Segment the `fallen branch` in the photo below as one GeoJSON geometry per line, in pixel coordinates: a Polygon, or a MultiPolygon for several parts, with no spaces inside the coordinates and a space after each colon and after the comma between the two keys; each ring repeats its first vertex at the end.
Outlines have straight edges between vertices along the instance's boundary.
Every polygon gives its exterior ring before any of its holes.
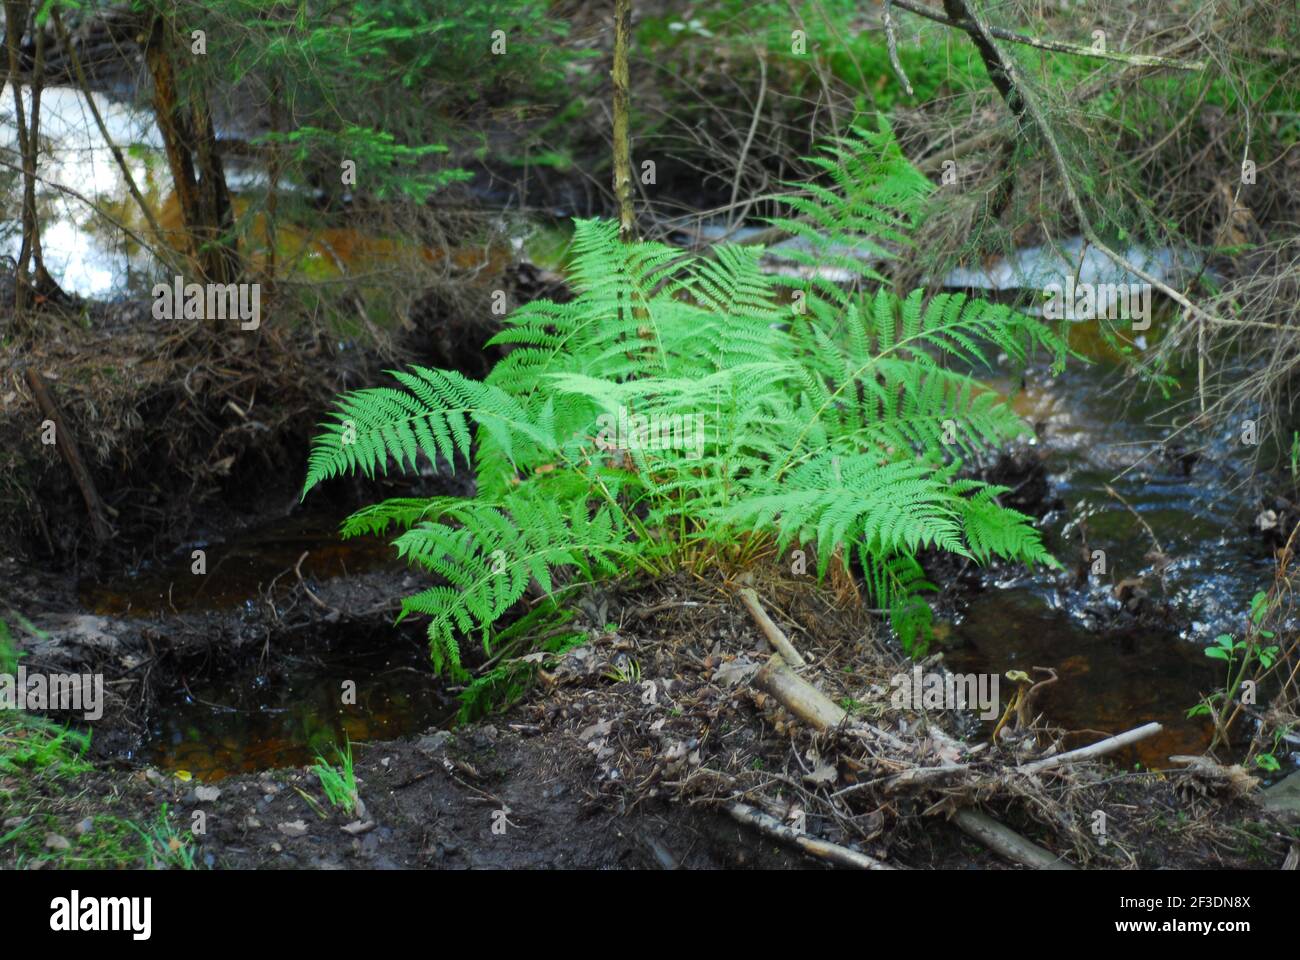
{"type": "Polygon", "coordinates": [[[1094,759],[1111,753],[1154,735],[1163,729],[1159,722],[1151,722],[1144,725],[1087,746],[1030,762],[1013,769],[1023,773],[1033,773],[1065,763],[1079,762],[1094,759]]]}
{"type": "Polygon", "coordinates": [[[899,59],[897,51],[897,43],[891,11],[891,0],[885,0],[883,8],[883,19],[887,40],[887,47],[891,65],[900,84],[909,96],[913,95],[914,91],[899,59]]]}
{"type": "Polygon", "coordinates": [[[62,455],[80,490],[88,510],[94,535],[97,541],[106,541],[112,537],[113,531],[105,516],[105,508],[94,485],[93,480],[82,459],[79,448],[71,428],[62,417],[43,378],[35,368],[29,366],[26,370],[26,378],[36,401],[44,415],[54,426],[56,447],[62,455]]]}
{"type": "Polygon", "coordinates": [[[810,855],[838,865],[867,870],[894,870],[895,868],[867,855],[830,842],[809,837],[780,822],[775,818],[746,804],[734,802],[724,808],[732,818],[767,835],[793,845],[810,855]]]}
{"type": "Polygon", "coordinates": [[[1059,870],[1075,870],[1075,867],[983,813],[969,808],[956,810],[952,817],[953,822],[966,833],[992,850],[1006,858],[1034,869],[1059,870]]]}
{"type": "Polygon", "coordinates": [[[770,644],[785,661],[797,667],[806,667],[806,662],[784,633],[771,619],[763,608],[754,589],[746,587],[739,591],[740,598],[770,644]]]}
{"type": "Polygon", "coordinates": [[[306,582],[301,572],[301,566],[310,551],[304,551],[300,556],[295,564],[294,571],[299,583],[310,600],[317,606],[326,611],[335,618],[341,618],[345,616],[342,611],[326,603],[318,597],[306,582]]]}
{"type": "MultiPolygon", "coordinates": [[[[1154,735],[1162,729],[1160,723],[1153,722],[1078,749],[1040,759],[1015,767],[1007,768],[1008,772],[1031,774],[1063,764],[1096,759],[1154,735]]],[[[929,785],[947,780],[961,773],[974,771],[970,765],[949,764],[944,766],[914,768],[892,777],[886,782],[885,791],[891,793],[910,786],[929,785]]],[[[956,743],[945,735],[939,743],[956,743]]]]}
{"type": "Polygon", "coordinates": [[[794,673],[785,663],[780,654],[774,654],[754,678],[755,685],[772,695],[791,713],[820,732],[839,727],[847,720],[847,713],[817,688],[794,673]]]}

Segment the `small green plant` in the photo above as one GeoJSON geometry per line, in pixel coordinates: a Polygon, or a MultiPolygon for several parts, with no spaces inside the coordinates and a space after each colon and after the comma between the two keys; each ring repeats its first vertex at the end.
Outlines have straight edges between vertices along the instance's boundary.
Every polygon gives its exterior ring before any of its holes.
{"type": "Polygon", "coordinates": [[[1277,773],[1281,768],[1281,764],[1273,753],[1260,753],[1255,756],[1255,763],[1261,769],[1269,773],[1277,773]]]}
{"type": "Polygon", "coordinates": [[[639,663],[634,659],[620,657],[613,662],[605,673],[604,677],[619,683],[630,683],[635,684],[640,682],[641,670],[639,663]]]}
{"type": "Polygon", "coordinates": [[[361,816],[364,810],[359,794],[354,769],[350,742],[345,740],[345,746],[341,749],[336,747],[335,751],[339,764],[337,768],[332,765],[321,756],[317,756],[317,762],[311,769],[318,777],[327,799],[332,805],[354,815],[361,816]]]}
{"type": "Polygon", "coordinates": [[[168,804],[164,802],[155,822],[145,829],[127,821],[144,841],[144,860],[154,868],[176,868],[192,871],[197,868],[196,851],[191,832],[180,832],[171,821],[168,804]]]}
{"type": "Polygon", "coordinates": [[[1237,699],[1245,681],[1256,682],[1277,663],[1279,646],[1274,643],[1264,645],[1261,641],[1275,640],[1275,633],[1264,625],[1274,605],[1268,593],[1259,590],[1251,599],[1245,636],[1239,640],[1232,634],[1218,634],[1204,652],[1206,657],[1225,662],[1226,675],[1223,689],[1207,696],[1198,704],[1188,710],[1188,717],[1208,716],[1214,718],[1215,734],[1212,747],[1221,742],[1226,743],[1228,730],[1238,709],[1237,699]]]}

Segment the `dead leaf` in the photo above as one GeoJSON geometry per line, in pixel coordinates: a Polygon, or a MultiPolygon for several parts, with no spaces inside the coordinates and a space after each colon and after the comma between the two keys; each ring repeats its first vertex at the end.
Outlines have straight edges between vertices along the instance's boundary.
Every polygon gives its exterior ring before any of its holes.
{"type": "Polygon", "coordinates": [[[713,672],[713,680],[725,687],[730,688],[742,682],[746,682],[759,671],[760,664],[745,657],[737,657],[737,658],[722,664],[713,672]]]}
{"type": "Polygon", "coordinates": [[[283,834],[290,837],[300,837],[308,834],[308,829],[304,821],[300,819],[295,821],[280,823],[277,829],[283,834]]]}
{"type": "Polygon", "coordinates": [[[578,733],[578,740],[585,742],[590,742],[596,739],[608,736],[612,729],[612,721],[601,721],[590,725],[578,733]]]}
{"type": "Polygon", "coordinates": [[[815,762],[813,771],[803,776],[805,782],[816,785],[823,784],[834,784],[838,778],[836,766],[819,758],[815,762]]]}

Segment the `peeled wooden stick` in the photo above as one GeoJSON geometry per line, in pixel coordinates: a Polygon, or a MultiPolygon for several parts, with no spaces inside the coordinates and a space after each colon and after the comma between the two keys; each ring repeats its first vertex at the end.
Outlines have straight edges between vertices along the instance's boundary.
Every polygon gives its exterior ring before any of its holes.
{"type": "Polygon", "coordinates": [[[1035,869],[1072,870],[1076,868],[983,813],[969,808],[956,810],[952,818],[953,822],[969,835],[1000,855],[1035,869]]]}
{"type": "Polygon", "coordinates": [[[737,821],[797,847],[810,855],[844,866],[867,870],[894,870],[895,868],[867,855],[827,841],[815,839],[797,831],[773,817],[744,803],[734,802],[726,807],[728,813],[737,821]]]}
{"type": "Polygon", "coordinates": [[[739,595],[752,617],[774,649],[789,663],[797,667],[806,666],[806,662],[779,627],[771,619],[761,605],[754,589],[747,587],[739,590],[739,595]]]}
{"type": "Polygon", "coordinates": [[[780,654],[774,654],[754,678],[754,683],[777,699],[784,707],[801,720],[820,731],[836,728],[846,719],[847,713],[817,688],[794,673],[785,663],[780,654]]]}
{"type": "Polygon", "coordinates": [[[777,699],[790,713],[820,732],[843,726],[846,733],[881,741],[902,752],[910,752],[910,748],[896,737],[872,725],[860,722],[846,723],[847,713],[815,686],[793,672],[785,663],[780,654],[774,654],[754,678],[754,684],[777,699]]]}
{"type": "Polygon", "coordinates": [[[1077,762],[1093,759],[1113,752],[1154,735],[1163,729],[1159,722],[1151,722],[1142,726],[1111,737],[1093,744],[1064,753],[1036,760],[1016,768],[1020,772],[1031,773],[1050,768],[1063,763],[1077,762]]]}
{"type": "MultiPolygon", "coordinates": [[[[1153,735],[1163,729],[1159,723],[1153,722],[1143,726],[1072,751],[1039,759],[1020,766],[1007,768],[1009,772],[1034,773],[1062,764],[1095,759],[1153,735]]],[[[886,792],[893,792],[906,787],[914,787],[944,780],[958,773],[971,770],[970,766],[953,764],[935,767],[921,767],[910,769],[889,779],[885,786],[886,792]]],[[[958,743],[940,732],[932,729],[931,734],[943,738],[938,741],[945,746],[961,747],[958,743]]]]}

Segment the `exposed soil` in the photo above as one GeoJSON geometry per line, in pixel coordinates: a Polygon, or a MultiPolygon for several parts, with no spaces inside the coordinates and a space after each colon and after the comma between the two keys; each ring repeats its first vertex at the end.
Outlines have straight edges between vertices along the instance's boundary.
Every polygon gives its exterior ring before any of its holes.
{"type": "MultiPolygon", "coordinates": [[[[813,734],[749,681],[767,655],[759,632],[727,582],[714,574],[585,594],[574,601],[590,642],[544,664],[521,703],[486,721],[387,742],[353,743],[363,813],[331,809],[316,775],[302,767],[228,776],[208,783],[121,759],[156,693],[184,670],[221,669],[269,648],[272,659],[301,644],[305,623],[324,630],[329,612],[303,599],[308,588],[326,604],[363,609],[367,599],[392,586],[379,571],[319,581],[309,578],[275,594],[280,623],[268,612],[168,614],[164,621],[80,615],[41,645],[26,642],[34,663],[103,669],[118,700],[96,729],[97,770],[74,779],[0,777],[5,831],[26,828],[18,840],[0,847],[0,865],[93,865],[109,823],[157,824],[164,810],[182,833],[201,811],[206,831],[191,846],[197,866],[296,868],[622,867],[657,868],[826,866],[732,821],[724,808],[738,798],[817,835],[903,868],[1008,867],[944,820],[947,809],[973,802],[1059,856],[1090,867],[1276,867],[1300,828],[1260,809],[1247,790],[1189,771],[1126,774],[1103,765],[1081,765],[1026,786],[999,777],[998,766],[1051,743],[1058,734],[1046,729],[1022,730],[982,760],[981,778],[941,789],[885,794],[879,777],[905,762],[899,757],[874,757],[850,740],[813,734]],[[1088,815],[1097,808],[1112,812],[1105,845],[1090,835],[1088,815]]],[[[932,742],[926,717],[890,706],[889,677],[906,663],[878,634],[845,582],[816,589],[809,581],[769,577],[759,590],[774,616],[814,665],[806,675],[858,717],[895,732],[923,753],[932,742]]],[[[51,594],[49,577],[13,574],[24,590],[40,589],[45,601],[76,603],[67,591],[51,594]]],[[[979,739],[974,720],[943,712],[947,722],[979,739]]]]}

